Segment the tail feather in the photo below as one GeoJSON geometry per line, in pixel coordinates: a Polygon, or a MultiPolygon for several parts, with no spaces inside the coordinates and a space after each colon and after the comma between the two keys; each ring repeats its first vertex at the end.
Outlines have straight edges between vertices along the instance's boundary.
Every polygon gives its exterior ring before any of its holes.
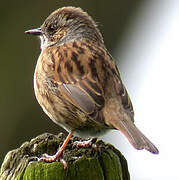
{"type": "Polygon", "coordinates": [[[115,128],[119,130],[126,136],[129,141],[136,149],[140,150],[145,149],[150,152],[154,154],[158,154],[159,152],[158,150],[152,142],[137,128],[132,121],[128,120],[125,120],[121,121],[115,121],[117,122],[113,124],[115,128]]]}

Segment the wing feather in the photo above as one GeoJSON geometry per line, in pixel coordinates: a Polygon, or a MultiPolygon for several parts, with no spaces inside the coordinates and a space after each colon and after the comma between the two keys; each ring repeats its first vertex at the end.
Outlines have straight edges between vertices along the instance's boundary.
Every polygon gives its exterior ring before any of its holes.
{"type": "MultiPolygon", "coordinates": [[[[56,82],[59,86],[59,90],[62,94],[65,93],[65,98],[69,101],[74,105],[82,110],[88,114],[92,114],[97,117],[98,116],[93,113],[98,113],[100,109],[104,106],[104,93],[102,87],[100,87],[98,81],[97,77],[93,77],[93,70],[89,65],[88,61],[89,61],[93,58],[94,54],[89,52],[87,56],[82,53],[81,54],[77,52],[72,52],[70,50],[66,52],[70,52],[66,54],[67,58],[60,59],[61,55],[53,59],[57,60],[58,58],[58,62],[55,63],[56,67],[55,68],[55,78],[56,82]]],[[[68,46],[58,47],[62,49],[58,50],[61,51],[63,56],[64,47],[65,47],[65,50],[69,48],[71,48],[70,44],[68,48],[68,46]]],[[[96,59],[93,61],[100,61],[100,59],[96,59]]],[[[52,53],[54,57],[53,49],[52,53]]]]}

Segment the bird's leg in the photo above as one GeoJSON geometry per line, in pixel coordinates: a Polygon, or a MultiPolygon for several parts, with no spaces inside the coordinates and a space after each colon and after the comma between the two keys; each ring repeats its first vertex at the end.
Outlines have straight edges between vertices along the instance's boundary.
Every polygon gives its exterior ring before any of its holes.
{"type": "Polygon", "coordinates": [[[63,152],[71,137],[73,133],[73,131],[71,131],[68,135],[60,148],[55,155],[42,154],[44,155],[40,158],[39,157],[39,161],[50,162],[60,161],[64,166],[65,169],[67,166],[67,165],[66,161],[62,158],[63,152]]]}
{"type": "Polygon", "coordinates": [[[75,146],[84,148],[93,147],[93,144],[95,148],[95,144],[97,140],[97,138],[91,138],[91,139],[84,141],[77,141],[73,144],[75,144],[75,146]]]}

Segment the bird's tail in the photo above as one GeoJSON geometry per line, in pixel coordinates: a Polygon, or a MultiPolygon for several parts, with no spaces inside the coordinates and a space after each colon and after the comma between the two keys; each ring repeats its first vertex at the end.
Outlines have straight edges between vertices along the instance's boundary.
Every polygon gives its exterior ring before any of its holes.
{"type": "Polygon", "coordinates": [[[152,142],[137,128],[132,121],[128,120],[121,120],[123,121],[118,121],[117,127],[116,125],[115,128],[119,129],[127,138],[132,145],[138,150],[145,149],[150,152],[156,154],[160,153],[159,152],[158,150],[152,142]]]}
{"type": "Polygon", "coordinates": [[[130,119],[127,119],[123,120],[113,121],[112,125],[117,129],[121,131],[127,138],[132,145],[137,149],[140,150],[145,149],[150,152],[154,154],[158,154],[159,152],[158,150],[152,142],[140,131],[130,119]]]}

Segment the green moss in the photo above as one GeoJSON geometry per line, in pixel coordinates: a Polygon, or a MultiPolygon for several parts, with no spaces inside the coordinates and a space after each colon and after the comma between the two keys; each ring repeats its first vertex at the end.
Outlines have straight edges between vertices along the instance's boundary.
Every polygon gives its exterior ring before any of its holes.
{"type": "Polygon", "coordinates": [[[40,162],[38,163],[31,163],[26,169],[23,178],[23,180],[64,180],[65,178],[65,172],[64,168],[62,164],[58,162],[50,163],[46,163],[40,162]],[[60,171],[60,176],[59,174],[60,171]]]}
{"type": "MultiPolygon", "coordinates": [[[[102,180],[104,179],[102,169],[100,166],[100,164],[97,158],[85,158],[83,157],[78,160],[77,160],[71,165],[67,171],[68,172],[65,171],[63,166],[59,162],[51,163],[42,163],[44,162],[36,163],[31,163],[26,169],[24,173],[23,180],[70,180],[74,179],[83,180],[91,180],[93,179],[98,180],[102,180]],[[60,177],[59,175],[60,173],[60,177]]],[[[20,178],[16,179],[19,180],[20,180],[20,178]]]]}
{"type": "Polygon", "coordinates": [[[68,172],[67,179],[68,180],[76,179],[81,180],[103,180],[104,178],[103,174],[102,169],[99,162],[97,158],[85,158],[83,157],[73,163],[68,172]]]}
{"type": "Polygon", "coordinates": [[[103,154],[100,157],[100,163],[102,167],[104,175],[104,179],[107,180],[123,180],[122,175],[122,171],[120,161],[118,156],[111,150],[107,150],[101,153],[103,154]]]}

